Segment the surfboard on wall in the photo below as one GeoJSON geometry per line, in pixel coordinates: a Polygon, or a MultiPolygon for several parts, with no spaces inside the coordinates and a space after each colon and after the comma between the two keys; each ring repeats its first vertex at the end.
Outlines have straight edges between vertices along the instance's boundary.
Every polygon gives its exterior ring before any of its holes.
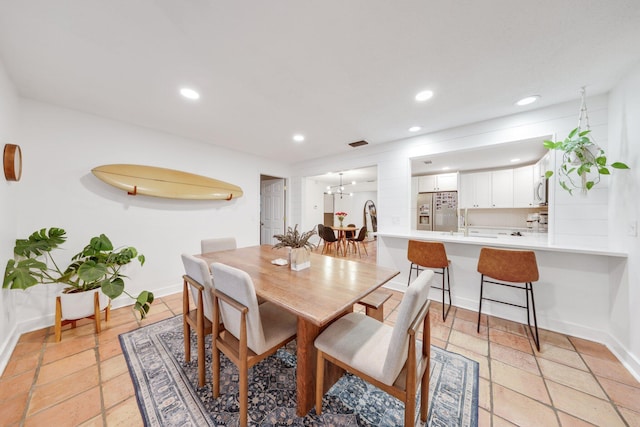
{"type": "Polygon", "coordinates": [[[131,195],[145,195],[165,198],[199,200],[229,200],[243,196],[243,192],[240,187],[223,181],[187,172],[151,166],[128,164],[110,164],[96,167],[92,169],[92,173],[102,181],[115,187],[126,191],[131,195]]]}

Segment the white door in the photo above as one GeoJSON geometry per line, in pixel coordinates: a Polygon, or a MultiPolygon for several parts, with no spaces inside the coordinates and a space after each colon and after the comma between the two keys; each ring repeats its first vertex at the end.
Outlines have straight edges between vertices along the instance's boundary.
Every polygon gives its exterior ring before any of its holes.
{"type": "Polygon", "coordinates": [[[260,236],[260,244],[274,244],[278,242],[273,237],[274,234],[283,234],[285,223],[285,184],[284,179],[278,178],[275,179],[261,180],[261,185],[260,236]]]}

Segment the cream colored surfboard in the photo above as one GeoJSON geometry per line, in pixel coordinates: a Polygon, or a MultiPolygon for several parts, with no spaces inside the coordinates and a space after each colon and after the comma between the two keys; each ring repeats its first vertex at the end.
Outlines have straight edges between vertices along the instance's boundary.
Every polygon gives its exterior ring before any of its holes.
{"type": "Polygon", "coordinates": [[[99,166],[92,169],[92,173],[101,180],[115,187],[126,191],[132,195],[144,195],[167,198],[180,199],[220,200],[229,200],[243,196],[243,192],[240,187],[226,182],[187,172],[150,166],[127,164],[111,164],[99,166]]]}

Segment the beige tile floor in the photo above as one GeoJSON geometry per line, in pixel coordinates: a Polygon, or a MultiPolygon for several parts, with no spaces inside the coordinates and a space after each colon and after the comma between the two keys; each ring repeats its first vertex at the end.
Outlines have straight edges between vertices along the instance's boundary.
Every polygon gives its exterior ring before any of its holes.
{"type": "MultiPolygon", "coordinates": [[[[432,344],[459,353],[480,363],[479,401],[479,426],[640,426],[640,384],[616,359],[606,347],[597,343],[548,331],[541,331],[542,343],[541,352],[536,352],[524,325],[484,315],[480,332],[476,334],[477,313],[453,307],[445,323],[441,320],[441,305],[434,302],[432,313],[432,344]]],[[[103,332],[95,336],[91,321],[81,321],[76,329],[64,329],[61,343],[55,343],[52,327],[22,335],[0,380],[0,426],[137,426],[142,424],[133,388],[118,338],[121,333],[180,314],[182,306],[181,293],[157,299],[147,320],[138,321],[129,307],[113,310],[110,323],[103,323],[103,332]]],[[[402,293],[396,293],[385,305],[385,322],[393,324],[402,293]]],[[[374,247],[370,244],[369,256],[362,260],[375,262],[374,247]]]]}

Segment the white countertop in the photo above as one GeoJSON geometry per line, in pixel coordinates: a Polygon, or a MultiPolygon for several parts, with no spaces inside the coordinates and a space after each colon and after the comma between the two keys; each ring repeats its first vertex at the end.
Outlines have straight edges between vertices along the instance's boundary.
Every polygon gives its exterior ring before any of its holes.
{"type": "Polygon", "coordinates": [[[609,248],[605,246],[590,248],[583,245],[576,245],[564,244],[560,245],[554,244],[549,244],[547,233],[523,233],[524,236],[496,235],[464,236],[463,232],[441,232],[412,230],[404,233],[400,232],[385,233],[381,232],[374,233],[378,236],[408,239],[427,240],[463,244],[484,246],[503,247],[517,249],[540,250],[544,251],[576,253],[581,254],[597,255],[627,258],[629,253],[622,251],[609,248]]]}

